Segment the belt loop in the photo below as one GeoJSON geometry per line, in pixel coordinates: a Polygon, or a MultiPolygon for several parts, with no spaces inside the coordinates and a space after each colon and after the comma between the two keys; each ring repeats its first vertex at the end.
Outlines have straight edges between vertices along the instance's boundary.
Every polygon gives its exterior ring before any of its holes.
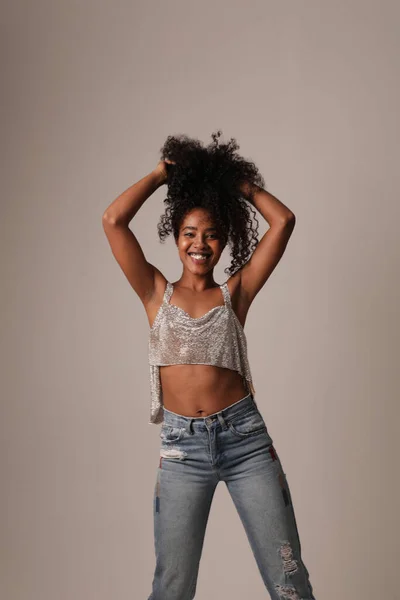
{"type": "Polygon", "coordinates": [[[187,431],[190,435],[194,434],[193,428],[192,427],[193,419],[188,419],[188,421],[186,425],[186,429],[187,431]]]}
{"type": "Polygon", "coordinates": [[[219,412],[218,411],[217,416],[218,419],[222,429],[228,429],[228,427],[224,418],[221,412],[219,412]]]}

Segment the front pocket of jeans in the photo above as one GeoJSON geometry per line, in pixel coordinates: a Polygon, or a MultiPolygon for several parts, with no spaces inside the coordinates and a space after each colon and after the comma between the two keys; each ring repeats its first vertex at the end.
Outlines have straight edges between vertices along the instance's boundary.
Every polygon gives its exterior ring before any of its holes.
{"type": "Polygon", "coordinates": [[[162,425],[160,433],[160,437],[163,442],[170,443],[174,443],[178,442],[181,438],[183,434],[183,428],[169,426],[167,425],[162,425]]]}
{"type": "Polygon", "coordinates": [[[248,437],[259,434],[263,432],[267,432],[266,425],[262,416],[258,411],[253,411],[242,414],[238,417],[232,421],[228,423],[230,429],[236,436],[241,437],[248,437]]]}

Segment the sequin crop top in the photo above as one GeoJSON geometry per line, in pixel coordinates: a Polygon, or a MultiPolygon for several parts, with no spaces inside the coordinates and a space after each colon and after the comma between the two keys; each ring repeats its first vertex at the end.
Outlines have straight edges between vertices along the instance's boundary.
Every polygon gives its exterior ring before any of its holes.
{"type": "Polygon", "coordinates": [[[243,327],[232,308],[229,290],[226,282],[219,286],[224,297],[224,304],[216,306],[200,317],[196,318],[191,317],[185,310],[169,302],[173,291],[173,284],[167,282],[162,303],[150,329],[148,350],[149,350],[151,404],[150,413],[150,424],[162,423],[164,419],[160,366],[180,364],[201,364],[218,366],[237,371],[242,375],[249,393],[255,394],[247,353],[247,342],[243,327]]]}

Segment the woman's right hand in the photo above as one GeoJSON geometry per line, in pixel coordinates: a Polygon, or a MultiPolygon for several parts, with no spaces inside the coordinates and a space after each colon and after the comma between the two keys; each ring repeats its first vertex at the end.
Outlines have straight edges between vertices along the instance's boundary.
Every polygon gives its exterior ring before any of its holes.
{"type": "Polygon", "coordinates": [[[162,184],[166,183],[168,174],[167,168],[167,164],[175,164],[175,162],[168,159],[164,159],[159,161],[154,171],[156,173],[160,180],[161,184],[162,184]]]}

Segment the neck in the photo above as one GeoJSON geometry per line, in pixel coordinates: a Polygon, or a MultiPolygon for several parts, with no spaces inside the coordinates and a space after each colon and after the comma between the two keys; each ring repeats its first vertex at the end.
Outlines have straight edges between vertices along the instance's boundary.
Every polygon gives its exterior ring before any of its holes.
{"type": "Polygon", "coordinates": [[[184,270],[180,278],[174,285],[180,287],[187,288],[191,290],[200,292],[210,288],[219,287],[219,285],[215,282],[212,271],[205,274],[201,274],[197,275],[191,272],[184,270]]]}

